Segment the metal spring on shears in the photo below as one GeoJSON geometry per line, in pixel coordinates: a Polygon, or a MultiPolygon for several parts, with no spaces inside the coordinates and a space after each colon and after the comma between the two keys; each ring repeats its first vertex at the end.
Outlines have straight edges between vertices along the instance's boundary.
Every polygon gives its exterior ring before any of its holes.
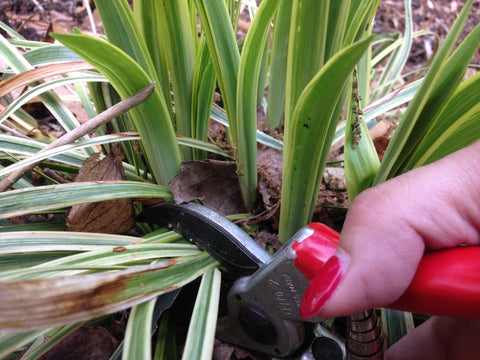
{"type": "Polygon", "coordinates": [[[382,331],[381,319],[377,315],[374,310],[370,309],[356,314],[350,315],[347,319],[347,339],[346,343],[347,355],[347,360],[382,360],[384,352],[384,339],[382,331]]]}

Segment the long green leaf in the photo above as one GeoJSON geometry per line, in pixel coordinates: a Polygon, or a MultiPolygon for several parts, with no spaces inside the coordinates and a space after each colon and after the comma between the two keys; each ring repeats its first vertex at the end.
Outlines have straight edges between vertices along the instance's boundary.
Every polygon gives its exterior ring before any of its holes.
{"type": "Polygon", "coordinates": [[[23,331],[55,326],[86,320],[113,313],[147,301],[159,295],[176,289],[190,282],[207,271],[219,264],[206,253],[197,255],[164,261],[145,266],[138,266],[126,270],[80,276],[58,277],[17,281],[0,281],[0,289],[3,301],[0,305],[0,327],[3,332],[23,331]]]}
{"type": "Polygon", "coordinates": [[[149,301],[132,307],[126,329],[122,358],[122,359],[127,360],[131,359],[146,360],[151,360],[151,337],[152,327],[151,320],[155,306],[156,298],[149,301]]]}
{"type": "MultiPolygon", "coordinates": [[[[80,148],[85,147],[90,147],[96,144],[106,144],[114,142],[121,142],[127,138],[126,134],[116,134],[103,136],[79,141],[72,145],[68,145],[63,149],[67,150],[51,158],[52,160],[79,168],[88,157],[87,154],[74,151],[77,146],[80,148]]],[[[37,160],[43,158],[42,154],[34,155],[40,150],[44,148],[47,144],[35,140],[9,136],[0,134],[0,151],[2,151],[18,155],[37,156],[37,160]]],[[[123,163],[127,180],[145,181],[144,177],[138,175],[131,164],[123,163]]],[[[17,163],[7,170],[0,168],[2,174],[9,172],[17,166],[17,163]]],[[[190,142],[185,140],[180,139],[179,142],[192,146],[190,142]]],[[[219,150],[212,147],[207,147],[209,151],[216,152],[219,150]]],[[[196,144],[196,146],[202,146],[206,147],[206,144],[196,144]]],[[[52,163],[47,166],[52,167],[56,165],[52,163]]],[[[25,164],[31,160],[25,160],[25,164]]],[[[147,175],[147,179],[150,180],[149,175],[147,175]]],[[[226,156],[221,151],[220,154],[226,156]]],[[[55,149],[52,153],[56,153],[55,149]]]]}
{"type": "MultiPolygon", "coordinates": [[[[188,137],[192,136],[191,122],[192,96],[192,82],[194,67],[196,37],[192,39],[192,32],[188,5],[187,0],[159,1],[158,12],[154,15],[157,19],[162,36],[167,56],[169,72],[171,77],[175,107],[175,117],[177,134],[188,137]]],[[[182,148],[185,160],[191,160],[193,155],[190,148],[182,148]]]]}
{"type": "Polygon", "coordinates": [[[438,121],[441,114],[450,112],[448,105],[463,78],[469,63],[480,45],[480,25],[477,25],[474,29],[459,46],[449,59],[442,70],[442,76],[435,85],[431,97],[427,103],[420,116],[423,122],[417,122],[413,130],[415,136],[408,139],[405,148],[409,149],[410,153],[401,165],[402,169],[399,171],[404,171],[409,168],[410,158],[415,154],[415,150],[425,142],[425,137],[429,137],[431,130],[439,126],[438,121]]]}
{"type": "Polygon", "coordinates": [[[196,359],[201,360],[210,360],[212,357],[219,301],[220,297],[221,274],[218,269],[212,269],[203,275],[194,308],[188,331],[186,343],[182,358],[182,360],[196,359]]]}
{"type": "Polygon", "coordinates": [[[228,121],[231,129],[230,134],[234,136],[237,132],[235,119],[236,113],[236,100],[237,78],[240,56],[230,18],[226,4],[224,0],[195,0],[201,22],[202,30],[206,37],[208,46],[215,71],[216,76],[225,106],[228,121]]]}
{"type": "MultiPolygon", "coordinates": [[[[192,99],[191,120],[192,134],[193,138],[203,141],[207,141],[210,118],[215,87],[216,83],[215,72],[211,58],[208,49],[205,36],[202,36],[197,47],[193,77],[192,83],[193,83],[192,99]]],[[[206,158],[205,151],[194,149],[193,154],[195,160],[202,160],[206,158]]]]}
{"type": "Polygon", "coordinates": [[[6,248],[10,253],[19,252],[32,251],[32,249],[51,249],[56,251],[69,249],[75,251],[87,251],[109,246],[111,247],[129,245],[138,241],[138,238],[124,235],[104,234],[77,232],[68,232],[46,231],[37,232],[21,231],[13,231],[11,232],[2,232],[0,243],[0,254],[3,254],[6,248]]]}
{"type": "Polygon", "coordinates": [[[363,37],[367,28],[371,27],[372,20],[377,10],[380,0],[373,0],[369,1],[361,0],[350,0],[350,6],[348,16],[347,27],[344,39],[344,47],[363,37]]]}
{"type": "Polygon", "coordinates": [[[453,97],[448,103],[438,119],[435,126],[428,133],[425,138],[419,146],[416,152],[406,167],[413,168],[433,162],[451,153],[469,145],[480,138],[480,73],[479,72],[460,85],[453,97]]]}
{"type": "Polygon", "coordinates": [[[351,0],[335,0],[329,2],[327,29],[327,38],[325,44],[325,53],[324,62],[328,61],[328,59],[339,51],[344,46],[350,44],[344,44],[344,38],[347,30],[348,16],[345,16],[351,7],[351,0]]]}
{"type": "Polygon", "coordinates": [[[286,76],[288,49],[288,41],[289,37],[292,6],[292,1],[281,1],[274,22],[273,35],[271,51],[270,78],[267,105],[267,125],[270,127],[280,127],[284,109],[286,85],[286,76]]]}
{"type": "MultiPolygon", "coordinates": [[[[161,90],[157,87],[149,99],[136,107],[129,112],[142,139],[142,143],[157,183],[166,186],[173,176],[179,173],[180,159],[180,152],[175,137],[175,133],[169,117],[169,112],[166,106],[161,90]]],[[[93,65],[111,82],[123,99],[151,83],[152,79],[146,73],[134,60],[118,48],[104,41],[87,36],[76,35],[54,34],[55,37],[93,65]]]]}
{"type": "MultiPolygon", "coordinates": [[[[65,130],[71,130],[80,125],[72,113],[54,92],[51,91],[40,95],[40,98],[45,105],[57,120],[63,126],[65,130]]],[[[17,73],[33,69],[33,67],[20,52],[19,49],[17,49],[11,44],[0,34],[0,55],[7,65],[17,73]]]]}
{"type": "Polygon", "coordinates": [[[0,171],[0,177],[12,172],[15,170],[27,165],[36,163],[44,159],[58,157],[68,151],[73,151],[84,148],[116,142],[135,140],[139,140],[139,136],[134,133],[132,134],[117,134],[98,137],[86,140],[78,141],[77,143],[60,146],[39,154],[36,154],[24,160],[18,162],[0,171]]]}
{"type": "Polygon", "coordinates": [[[409,105],[392,138],[384,156],[374,184],[380,183],[397,174],[405,161],[415,149],[418,142],[428,130],[432,124],[431,120],[435,117],[448,99],[458,84],[461,73],[465,70],[465,66],[452,64],[455,68],[453,72],[447,68],[448,57],[456,41],[462,30],[472,5],[472,1],[468,0],[456,20],[449,32],[444,42],[438,52],[426,76],[412,101],[409,105]]]}
{"type": "Polygon", "coordinates": [[[323,169],[335,130],[335,126],[331,126],[333,115],[337,108],[337,104],[343,92],[347,81],[355,65],[370,44],[371,37],[344,49],[330,59],[309,84],[301,95],[292,117],[291,147],[284,158],[284,170],[282,188],[282,205],[280,221],[280,238],[282,242],[286,241],[301,227],[307,224],[312,215],[320,185],[316,179],[319,169],[323,169]]]}
{"type": "Polygon", "coordinates": [[[55,63],[62,63],[70,61],[78,61],[82,60],[81,58],[69,49],[62,45],[51,45],[49,46],[45,46],[33,49],[24,54],[25,59],[33,66],[40,66],[55,63]]]}
{"type": "Polygon", "coordinates": [[[402,40],[399,48],[394,51],[383,71],[377,87],[372,95],[372,99],[375,100],[386,95],[393,87],[405,65],[408,59],[412,43],[413,35],[413,26],[412,7],[411,0],[404,0],[405,14],[405,34],[402,40]]]}
{"type": "Polygon", "coordinates": [[[7,218],[27,214],[34,212],[58,209],[80,204],[125,198],[146,197],[154,197],[158,198],[173,199],[169,188],[147,183],[123,181],[106,181],[104,182],[84,182],[36,187],[0,193],[0,218],[7,218]],[[28,203],[19,199],[29,199],[28,203]]]}
{"type": "Polygon", "coordinates": [[[160,2],[155,0],[134,0],[133,4],[135,21],[140,31],[145,42],[157,74],[158,82],[164,96],[166,105],[169,110],[172,124],[174,120],[171,91],[170,79],[167,61],[167,52],[164,39],[166,35],[159,31],[160,26],[159,22],[154,15],[159,13],[160,2]]]}
{"type": "Polygon", "coordinates": [[[269,26],[279,5],[278,0],[264,0],[258,9],[245,39],[238,72],[236,110],[237,132],[236,136],[237,158],[239,172],[240,186],[245,206],[249,209],[253,206],[256,199],[257,181],[257,146],[256,139],[257,117],[257,93],[259,76],[264,49],[269,31],[269,26]]]}
{"type": "MultiPolygon", "coordinates": [[[[290,137],[289,133],[290,129],[290,120],[300,95],[305,88],[322,66],[324,62],[325,52],[325,44],[327,36],[329,5],[330,1],[324,0],[299,0],[293,2],[291,23],[290,27],[287,69],[285,108],[285,141],[287,142],[290,137]]],[[[284,152],[289,150],[290,146],[286,143],[284,152]]]]}
{"type": "MultiPolygon", "coordinates": [[[[127,0],[95,0],[95,4],[102,21],[102,25],[108,38],[109,42],[121,49],[135,60],[135,61],[152,80],[157,80],[156,73],[147,45],[142,37],[142,32],[138,28],[127,0]]],[[[111,60],[107,62],[111,63],[117,60],[115,57],[110,57],[111,60]]]]}

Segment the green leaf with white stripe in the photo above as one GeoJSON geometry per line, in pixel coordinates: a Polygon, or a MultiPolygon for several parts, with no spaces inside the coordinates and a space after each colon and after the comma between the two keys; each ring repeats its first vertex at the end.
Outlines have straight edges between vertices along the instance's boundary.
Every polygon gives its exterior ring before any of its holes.
{"type": "Polygon", "coordinates": [[[280,214],[280,241],[285,242],[302,226],[306,225],[310,220],[318,194],[320,183],[316,179],[319,169],[323,170],[335,130],[336,124],[331,121],[337,118],[337,105],[345,90],[345,86],[354,67],[370,44],[372,37],[354,44],[342,50],[329,60],[304,90],[299,99],[292,117],[290,148],[284,156],[283,168],[289,170],[283,172],[282,187],[282,208],[287,209],[280,214]]]}
{"type": "Polygon", "coordinates": [[[135,359],[138,360],[151,360],[151,345],[152,327],[151,320],[155,307],[156,299],[151,300],[133,307],[130,313],[125,333],[125,337],[122,356],[123,360],[135,359]]]}
{"type": "Polygon", "coordinates": [[[197,296],[188,331],[186,343],[182,358],[182,360],[196,359],[201,360],[210,360],[212,357],[215,334],[219,301],[220,297],[221,273],[218,269],[212,269],[203,275],[199,290],[197,296]]]}
{"type": "Polygon", "coordinates": [[[279,4],[278,0],[264,0],[261,4],[258,9],[245,39],[239,66],[236,96],[236,110],[237,132],[235,136],[236,144],[237,165],[240,172],[239,180],[244,204],[248,209],[252,208],[256,199],[257,183],[257,145],[256,140],[257,118],[257,95],[259,76],[263,55],[270,28],[269,26],[274,16],[279,4]]]}
{"type": "Polygon", "coordinates": [[[110,200],[126,198],[149,197],[157,198],[172,199],[172,195],[169,188],[158,185],[147,183],[124,181],[107,181],[103,182],[83,182],[44,186],[16,190],[0,193],[0,218],[7,218],[42,211],[61,209],[75,205],[110,200]],[[29,199],[29,202],[19,201],[19,198],[29,199]]]}
{"type": "Polygon", "coordinates": [[[433,127],[439,115],[455,91],[463,77],[467,66],[474,53],[478,48],[480,41],[480,26],[476,27],[469,36],[465,39],[451,57],[449,55],[462,31],[472,5],[472,0],[468,0],[455,21],[444,42],[438,51],[428,72],[403,116],[386,151],[374,184],[380,183],[404,171],[409,160],[425,136],[433,127]]]}
{"type": "MultiPolygon", "coordinates": [[[[173,176],[179,173],[179,169],[181,158],[174,131],[161,89],[157,86],[151,97],[141,104],[128,111],[142,139],[142,143],[155,178],[158,183],[166,186],[173,176]]],[[[76,35],[54,34],[56,38],[97,68],[111,83],[122,98],[126,98],[153,81],[151,77],[130,57],[117,47],[105,41],[82,35],[76,35]],[[110,60],[114,58],[114,63],[110,60]]]]}

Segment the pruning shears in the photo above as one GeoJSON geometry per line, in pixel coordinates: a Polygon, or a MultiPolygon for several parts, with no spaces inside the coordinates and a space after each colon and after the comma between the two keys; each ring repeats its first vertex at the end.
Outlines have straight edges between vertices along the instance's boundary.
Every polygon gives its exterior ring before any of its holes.
{"type": "MultiPolygon", "coordinates": [[[[322,351],[338,354],[327,358],[344,359],[346,352],[344,343],[321,323],[324,319],[317,317],[306,319],[300,318],[299,311],[302,298],[310,280],[336,250],[339,234],[321,223],[312,223],[302,228],[278,251],[272,255],[255,242],[246,232],[226,218],[216,212],[196,203],[181,204],[163,203],[149,208],[141,214],[139,220],[174,230],[212,255],[220,264],[231,283],[227,298],[228,316],[219,319],[217,326],[217,336],[224,341],[277,357],[288,357],[292,359],[322,359],[322,351]],[[317,339],[322,339],[321,345],[317,339]]],[[[426,253],[409,288],[391,307],[395,309],[425,314],[464,317],[480,317],[480,247],[459,247],[457,248],[426,253]]]]}

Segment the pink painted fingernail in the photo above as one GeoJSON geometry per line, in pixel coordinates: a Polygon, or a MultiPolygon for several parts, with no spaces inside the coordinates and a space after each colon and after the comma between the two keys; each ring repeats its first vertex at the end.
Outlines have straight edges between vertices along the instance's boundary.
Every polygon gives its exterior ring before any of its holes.
{"type": "Polygon", "coordinates": [[[300,316],[306,319],[317,315],[326,302],[331,296],[337,287],[344,273],[344,267],[338,257],[334,255],[330,258],[320,270],[316,273],[304,294],[300,308],[300,316]]]}

